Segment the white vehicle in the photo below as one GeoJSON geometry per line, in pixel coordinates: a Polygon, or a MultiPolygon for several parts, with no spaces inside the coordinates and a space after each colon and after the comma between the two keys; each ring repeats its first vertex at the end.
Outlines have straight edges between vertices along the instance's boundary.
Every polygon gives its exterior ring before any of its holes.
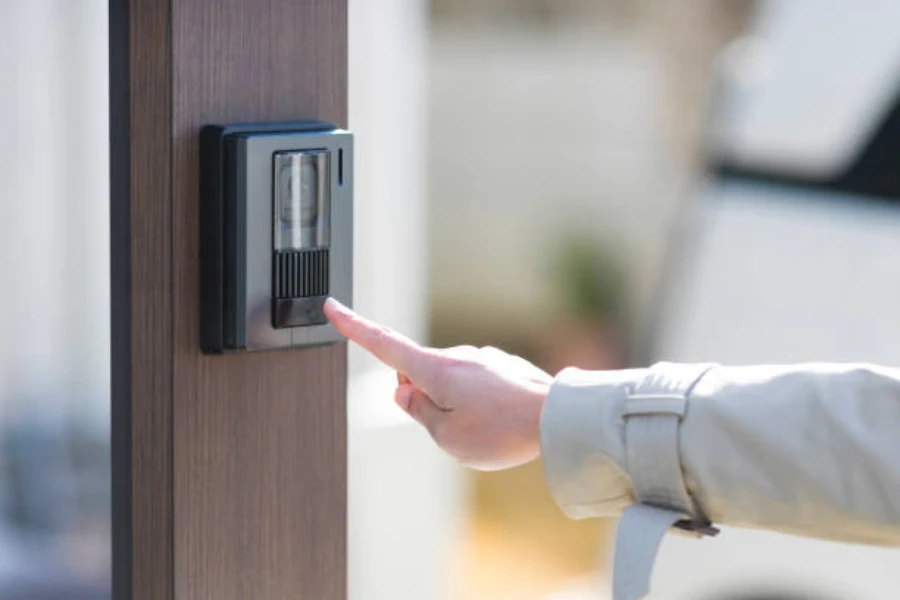
{"type": "MultiPolygon", "coordinates": [[[[679,234],[663,286],[647,360],[710,361],[731,364],[784,363],[807,361],[864,361],[900,366],[900,4],[875,2],[864,9],[850,0],[808,1],[760,3],[749,39],[739,42],[723,59],[725,77],[711,127],[710,176],[679,234]]],[[[656,564],[651,597],[655,600],[886,600],[900,597],[900,550],[836,544],[758,531],[725,528],[717,539],[697,541],[669,535],[656,564]]]]}

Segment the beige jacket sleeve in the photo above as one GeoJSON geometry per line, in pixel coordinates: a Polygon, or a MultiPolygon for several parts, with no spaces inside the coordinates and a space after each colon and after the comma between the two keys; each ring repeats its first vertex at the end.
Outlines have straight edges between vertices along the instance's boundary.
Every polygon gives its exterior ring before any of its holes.
{"type": "MultiPolygon", "coordinates": [[[[900,370],[870,365],[809,364],[793,366],[713,367],[703,373],[690,389],[678,429],[677,446],[684,484],[697,512],[714,523],[760,528],[841,541],[900,545],[900,370]]],[[[572,518],[618,515],[635,500],[631,481],[642,474],[628,471],[623,406],[638,384],[659,366],[648,369],[601,372],[566,369],[557,377],[546,400],[541,423],[541,446],[547,484],[558,505],[572,518]]],[[[668,370],[691,369],[691,365],[666,365],[668,370]]]]}

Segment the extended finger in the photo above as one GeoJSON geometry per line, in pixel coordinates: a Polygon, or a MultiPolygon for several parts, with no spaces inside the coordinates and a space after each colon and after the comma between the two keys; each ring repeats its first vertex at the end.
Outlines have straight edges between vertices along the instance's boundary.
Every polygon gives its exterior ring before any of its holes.
{"type": "Polygon", "coordinates": [[[433,379],[433,371],[436,367],[432,353],[399,333],[362,317],[330,297],[325,303],[324,310],[326,316],[334,327],[343,335],[368,351],[381,361],[417,382],[426,383],[433,379]]]}

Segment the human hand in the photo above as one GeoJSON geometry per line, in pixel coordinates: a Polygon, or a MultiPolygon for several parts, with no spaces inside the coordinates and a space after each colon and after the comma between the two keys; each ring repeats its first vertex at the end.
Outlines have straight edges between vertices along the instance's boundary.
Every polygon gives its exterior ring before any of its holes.
{"type": "Polygon", "coordinates": [[[395,400],[400,407],[426,428],[439,447],[469,467],[481,470],[499,470],[523,464],[539,456],[539,426],[541,410],[552,380],[550,375],[521,358],[491,347],[460,346],[447,349],[425,348],[398,333],[363,318],[333,299],[328,299],[324,307],[325,315],[340,333],[358,344],[398,372],[398,385],[395,391],[395,400]]]}

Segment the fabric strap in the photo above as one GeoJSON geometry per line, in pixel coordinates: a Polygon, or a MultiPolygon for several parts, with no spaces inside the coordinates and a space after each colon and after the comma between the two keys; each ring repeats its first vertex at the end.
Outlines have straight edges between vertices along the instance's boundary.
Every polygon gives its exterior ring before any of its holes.
{"type": "Polygon", "coordinates": [[[617,528],[614,556],[613,583],[613,600],[638,600],[648,593],[654,560],[663,536],[673,526],[697,535],[714,535],[718,531],[701,518],[684,482],[678,440],[680,423],[687,409],[687,399],[692,388],[713,365],[675,365],[661,363],[654,366],[626,399],[623,410],[626,462],[637,502],[625,510],[617,528]]]}

